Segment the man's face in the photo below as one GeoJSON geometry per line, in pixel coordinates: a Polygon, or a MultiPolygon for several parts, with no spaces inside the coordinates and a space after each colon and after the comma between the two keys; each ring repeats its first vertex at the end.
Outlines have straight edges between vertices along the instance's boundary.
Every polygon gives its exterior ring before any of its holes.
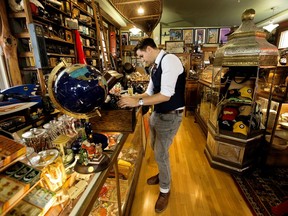
{"type": "Polygon", "coordinates": [[[154,61],[153,57],[152,56],[151,49],[152,49],[151,47],[147,47],[146,50],[137,50],[136,52],[137,56],[141,59],[144,64],[149,65],[153,63],[154,61]]]}

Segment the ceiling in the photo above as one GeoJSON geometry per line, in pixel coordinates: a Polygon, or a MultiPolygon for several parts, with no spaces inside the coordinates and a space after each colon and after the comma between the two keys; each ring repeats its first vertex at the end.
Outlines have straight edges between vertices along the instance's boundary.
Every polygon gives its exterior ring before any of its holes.
{"type": "Polygon", "coordinates": [[[155,28],[159,22],[162,14],[162,7],[163,3],[162,0],[108,0],[113,7],[124,17],[147,34],[148,35],[150,36],[155,28]],[[138,11],[139,7],[143,8],[143,12],[141,15],[138,11]]]}
{"type": "Polygon", "coordinates": [[[273,16],[274,23],[280,22],[284,20],[288,20],[288,4],[287,0],[163,0],[163,12],[160,21],[163,27],[173,28],[174,27],[204,27],[237,26],[241,24],[241,16],[244,10],[252,7],[256,12],[254,23],[260,27],[266,25],[271,20],[270,17],[273,16]],[[274,7],[274,11],[270,9],[274,7]]]}

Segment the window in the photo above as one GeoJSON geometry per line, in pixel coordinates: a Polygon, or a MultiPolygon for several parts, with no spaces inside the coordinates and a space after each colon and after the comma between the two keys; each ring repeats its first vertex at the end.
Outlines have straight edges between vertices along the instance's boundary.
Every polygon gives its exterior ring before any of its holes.
{"type": "Polygon", "coordinates": [[[287,48],[288,46],[288,30],[281,32],[279,43],[278,47],[279,49],[283,48],[287,48]]]}

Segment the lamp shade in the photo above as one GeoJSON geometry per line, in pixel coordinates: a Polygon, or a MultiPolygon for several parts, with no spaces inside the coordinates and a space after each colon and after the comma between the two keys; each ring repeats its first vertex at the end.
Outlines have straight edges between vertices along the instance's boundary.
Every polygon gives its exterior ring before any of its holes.
{"type": "Polygon", "coordinates": [[[139,33],[141,30],[141,29],[134,27],[132,28],[130,28],[129,30],[133,35],[134,33],[134,35],[139,33]]]}
{"type": "Polygon", "coordinates": [[[271,21],[270,24],[263,27],[263,28],[269,32],[271,32],[280,25],[278,24],[273,24],[271,21]]]}

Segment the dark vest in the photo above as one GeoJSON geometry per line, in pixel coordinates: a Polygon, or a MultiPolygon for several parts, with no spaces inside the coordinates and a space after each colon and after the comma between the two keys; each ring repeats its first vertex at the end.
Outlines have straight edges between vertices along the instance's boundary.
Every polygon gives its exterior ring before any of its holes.
{"type": "MultiPolygon", "coordinates": [[[[164,102],[154,105],[154,110],[158,113],[163,113],[171,111],[181,107],[185,106],[185,100],[184,98],[185,88],[186,74],[183,66],[183,73],[182,73],[178,76],[175,88],[175,95],[171,96],[169,101],[164,102]]],[[[154,87],[153,90],[155,95],[161,91],[161,79],[162,71],[161,64],[162,60],[166,54],[164,54],[161,59],[158,66],[157,70],[151,75],[154,87]]]]}

